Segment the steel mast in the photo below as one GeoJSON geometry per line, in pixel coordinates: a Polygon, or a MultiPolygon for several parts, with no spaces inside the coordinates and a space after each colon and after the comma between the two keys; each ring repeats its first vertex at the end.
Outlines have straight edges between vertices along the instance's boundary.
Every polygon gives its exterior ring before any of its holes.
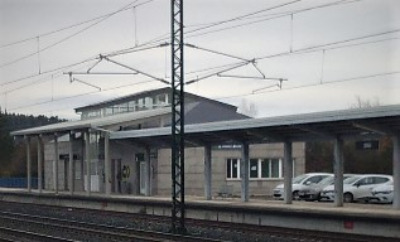
{"type": "Polygon", "coordinates": [[[184,56],[183,49],[184,45],[183,40],[183,0],[171,0],[171,63],[172,105],[172,131],[171,164],[172,186],[172,233],[185,233],[185,211],[184,160],[184,93],[184,56]]]}

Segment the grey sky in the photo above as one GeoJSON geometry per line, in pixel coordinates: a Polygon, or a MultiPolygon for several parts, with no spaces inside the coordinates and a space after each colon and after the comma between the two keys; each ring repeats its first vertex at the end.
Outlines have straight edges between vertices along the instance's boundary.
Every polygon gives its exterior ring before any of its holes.
{"type": "MultiPolygon", "coordinates": [[[[394,104],[400,101],[400,89],[399,74],[391,73],[400,71],[399,31],[400,27],[400,2],[396,0],[325,1],[305,0],[301,1],[284,0],[191,0],[185,2],[186,43],[247,59],[256,59],[256,69],[251,63],[221,75],[262,76],[258,69],[267,77],[288,78],[281,90],[276,86],[277,82],[257,79],[220,77],[214,76],[187,86],[187,91],[240,106],[243,99],[255,104],[259,116],[269,116],[347,108],[353,104],[358,96],[366,100],[379,100],[380,104],[394,104]],[[202,30],[198,29],[209,24],[236,18],[244,15],[248,17],[202,30]],[[307,11],[305,9],[330,3],[339,4],[307,11]],[[352,41],[347,40],[388,32],[396,32],[352,41]],[[308,53],[299,53],[300,50],[321,45],[308,53]],[[277,8],[257,14],[247,15],[268,8],[277,8]],[[275,86],[259,92],[252,92],[269,86],[275,86]],[[260,59],[274,54],[282,56],[260,59]],[[281,54],[293,50],[291,54],[281,54]],[[327,45],[334,42],[342,44],[327,45]],[[375,42],[361,45],[366,42],[375,42]]],[[[102,88],[102,93],[90,86],[77,82],[70,83],[68,76],[61,73],[72,71],[86,71],[97,62],[94,58],[98,55],[143,44],[165,34],[169,42],[169,0],[138,1],[116,0],[71,0],[0,0],[0,106],[12,112],[52,115],[76,119],[72,108],[135,92],[165,86],[142,75],[122,76],[73,76],[81,80],[102,88]],[[43,34],[117,11],[131,3],[147,3],[132,9],[122,11],[90,27],[101,19],[45,36],[43,34]],[[56,68],[81,62],[89,59],[93,60],[82,65],[65,68],[55,72],[48,72],[56,68]],[[39,43],[40,53],[18,61],[22,57],[38,50],[39,43]],[[32,39],[19,44],[6,45],[32,37],[32,39]],[[34,77],[20,80],[28,75],[34,77]]],[[[150,74],[168,80],[170,73],[170,46],[112,57],[113,59],[150,74]]],[[[186,81],[222,70],[212,67],[237,63],[241,60],[186,47],[185,54],[186,81]],[[209,68],[207,72],[196,71],[209,68]]],[[[103,61],[93,68],[92,72],[129,72],[121,67],[103,61]]]]}

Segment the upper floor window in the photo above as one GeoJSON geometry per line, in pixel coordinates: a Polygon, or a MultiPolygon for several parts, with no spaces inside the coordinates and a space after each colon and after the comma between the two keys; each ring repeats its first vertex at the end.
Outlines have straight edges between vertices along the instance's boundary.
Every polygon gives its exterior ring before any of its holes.
{"type": "Polygon", "coordinates": [[[169,98],[168,93],[160,93],[162,94],[153,95],[145,97],[137,98],[133,100],[123,102],[114,104],[104,107],[100,109],[86,111],[82,112],[82,119],[88,119],[96,117],[109,116],[122,113],[129,112],[133,112],[147,110],[154,109],[162,107],[169,105],[169,98]]]}

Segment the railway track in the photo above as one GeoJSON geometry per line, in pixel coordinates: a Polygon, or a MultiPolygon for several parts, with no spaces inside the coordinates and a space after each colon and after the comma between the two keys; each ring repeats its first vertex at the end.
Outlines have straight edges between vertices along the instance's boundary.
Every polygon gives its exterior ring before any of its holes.
{"type": "Polygon", "coordinates": [[[142,214],[135,214],[83,209],[71,209],[49,206],[38,205],[32,206],[30,210],[18,210],[21,204],[4,204],[1,208],[9,206],[15,207],[13,211],[0,213],[0,226],[3,216],[9,216],[5,219],[16,218],[22,219],[30,218],[30,222],[45,223],[52,225],[57,223],[61,227],[71,227],[76,232],[66,232],[73,234],[84,234],[93,231],[95,235],[88,235],[95,238],[96,234],[103,234],[94,241],[163,241],[167,240],[172,241],[221,241],[221,237],[226,241],[307,241],[336,242],[340,241],[359,242],[386,242],[397,241],[396,239],[352,234],[346,234],[286,228],[222,222],[190,219],[186,218],[186,225],[191,236],[184,237],[167,233],[155,233],[147,230],[151,227],[152,231],[160,231],[156,228],[169,228],[170,218],[163,216],[158,216],[142,214]],[[43,216],[35,216],[24,214],[34,212],[31,210],[35,210],[43,216]],[[137,229],[127,228],[128,226],[139,227],[141,223],[143,229],[137,229]],[[107,221],[113,220],[112,225],[107,225],[107,221]],[[122,236],[116,240],[114,236],[122,236]],[[95,221],[91,223],[81,221],[95,221]],[[153,237],[157,234],[162,237],[153,237]],[[205,237],[212,238],[218,239],[205,239],[205,237]],[[116,223],[117,219],[121,222],[116,223]],[[15,211],[24,211],[20,213],[15,211]],[[69,219],[60,219],[60,217],[69,219]]]}
{"type": "Polygon", "coordinates": [[[210,239],[191,236],[140,230],[129,228],[100,225],[96,223],[91,223],[55,218],[39,216],[27,214],[4,212],[0,212],[0,234],[11,235],[26,239],[31,239],[34,241],[93,241],[164,241],[185,241],[189,242],[202,241],[211,241],[216,242],[221,240],[210,239]]]}

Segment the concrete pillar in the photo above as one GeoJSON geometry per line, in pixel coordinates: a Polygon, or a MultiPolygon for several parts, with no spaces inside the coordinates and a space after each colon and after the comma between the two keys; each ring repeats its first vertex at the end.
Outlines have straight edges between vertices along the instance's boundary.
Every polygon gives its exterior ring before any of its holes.
{"type": "Polygon", "coordinates": [[[26,146],[26,150],[27,168],[27,189],[29,193],[31,192],[32,188],[31,179],[32,181],[31,172],[31,157],[30,150],[31,152],[30,143],[30,138],[29,136],[25,136],[26,146]]]}
{"type": "Polygon", "coordinates": [[[74,135],[72,131],[69,134],[69,155],[68,174],[68,186],[70,195],[73,195],[75,189],[74,185],[74,176],[75,178],[74,170],[74,166],[73,151],[73,147],[74,135]]]}
{"type": "Polygon", "coordinates": [[[84,133],[85,135],[85,150],[86,168],[86,193],[89,197],[91,193],[91,168],[90,145],[90,132],[89,130],[84,133]]]}
{"type": "Polygon", "coordinates": [[[109,143],[110,134],[107,132],[105,132],[104,135],[104,157],[105,175],[105,192],[106,196],[109,196],[111,193],[111,183],[112,179],[111,174],[111,169],[110,150],[110,141],[109,143]]]}
{"type": "Polygon", "coordinates": [[[38,189],[39,193],[42,193],[43,187],[43,142],[42,135],[39,135],[37,141],[37,148],[38,166],[38,189]]]}
{"type": "Polygon", "coordinates": [[[80,173],[81,187],[81,191],[85,191],[84,186],[85,188],[84,175],[84,165],[86,157],[85,140],[85,132],[81,131],[81,161],[79,165],[80,165],[80,173]]]}
{"type": "Polygon", "coordinates": [[[58,183],[59,177],[58,179],[59,173],[58,175],[59,171],[58,166],[59,160],[58,143],[58,136],[55,132],[54,137],[54,164],[55,168],[54,173],[53,179],[54,177],[54,188],[55,194],[58,194],[59,188],[58,183]]]}
{"type": "Polygon", "coordinates": [[[339,138],[338,137],[335,141],[334,146],[334,195],[335,193],[334,206],[337,207],[342,207],[343,205],[343,164],[344,160],[343,151],[343,140],[339,138]]]}
{"type": "Polygon", "coordinates": [[[393,177],[394,181],[393,183],[394,189],[393,208],[399,210],[400,210],[400,134],[396,136],[392,137],[393,145],[393,177]]]}
{"type": "Polygon", "coordinates": [[[293,198],[292,187],[293,167],[292,146],[292,142],[290,141],[285,141],[284,144],[284,164],[283,168],[284,172],[284,203],[287,204],[292,204],[293,198]]]}
{"type": "Polygon", "coordinates": [[[149,147],[146,147],[145,167],[145,175],[144,173],[145,179],[145,196],[150,196],[151,194],[151,158],[151,151],[149,147]]]}
{"type": "Polygon", "coordinates": [[[212,198],[212,160],[211,145],[207,144],[204,148],[204,188],[205,196],[206,200],[211,200],[212,198]]]}
{"type": "Polygon", "coordinates": [[[241,198],[242,202],[248,202],[249,200],[249,145],[247,142],[243,142],[242,145],[242,157],[240,161],[241,167],[240,171],[241,181],[241,198]]]}

